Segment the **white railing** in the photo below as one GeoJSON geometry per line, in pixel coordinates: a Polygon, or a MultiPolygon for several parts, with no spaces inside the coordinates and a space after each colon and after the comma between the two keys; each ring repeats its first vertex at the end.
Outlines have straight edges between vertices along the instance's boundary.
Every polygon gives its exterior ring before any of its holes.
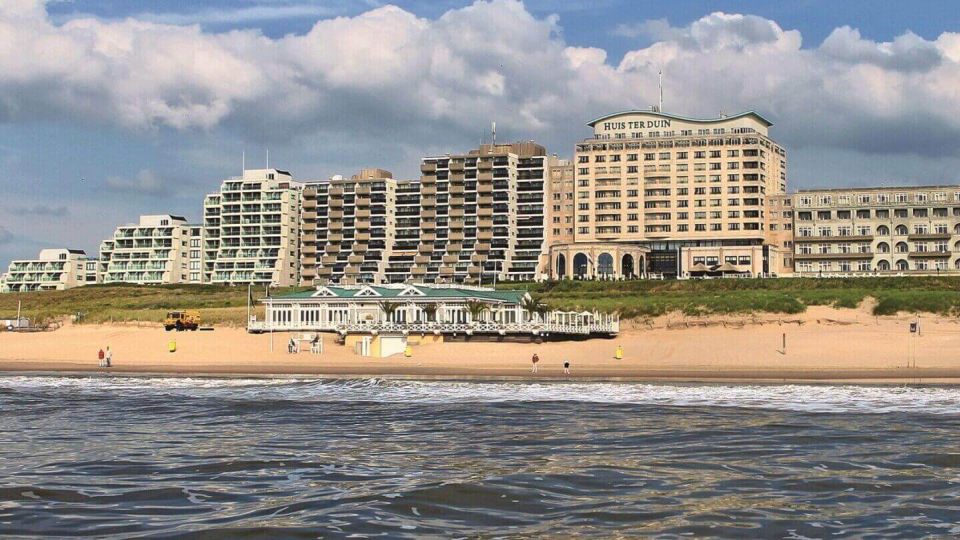
{"type": "Polygon", "coordinates": [[[532,334],[539,335],[547,333],[577,335],[602,334],[615,334],[619,332],[619,320],[611,316],[609,321],[598,321],[579,323],[568,323],[533,321],[513,323],[505,323],[481,321],[468,323],[419,322],[407,323],[385,322],[333,323],[292,321],[271,323],[267,321],[259,321],[251,320],[248,324],[248,331],[253,332],[286,331],[323,331],[345,333],[410,333],[471,334],[475,333],[486,334],[532,334]]]}

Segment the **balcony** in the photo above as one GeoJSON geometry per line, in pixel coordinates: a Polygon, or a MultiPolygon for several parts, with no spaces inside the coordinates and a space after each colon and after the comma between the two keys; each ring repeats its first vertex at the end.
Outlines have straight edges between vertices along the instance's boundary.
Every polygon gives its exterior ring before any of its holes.
{"type": "Polygon", "coordinates": [[[416,265],[425,265],[429,264],[430,259],[430,255],[418,255],[413,258],[416,265]]]}
{"type": "Polygon", "coordinates": [[[858,236],[848,235],[846,236],[796,236],[794,239],[795,243],[811,243],[816,242],[820,243],[837,242],[856,242],[854,241],[864,242],[873,241],[873,235],[864,235],[858,236]]]}
{"type": "Polygon", "coordinates": [[[483,243],[481,242],[474,245],[474,251],[478,253],[486,253],[490,251],[491,245],[488,243],[483,243]]]}
{"type": "Polygon", "coordinates": [[[345,213],[341,210],[331,210],[329,213],[329,219],[332,220],[342,220],[345,213]]]}
{"type": "Polygon", "coordinates": [[[439,270],[439,274],[442,276],[447,277],[452,276],[455,274],[455,270],[453,267],[447,266],[441,266],[439,270]]]}
{"type": "Polygon", "coordinates": [[[443,264],[455,264],[457,263],[459,259],[458,255],[451,255],[447,254],[449,255],[443,255],[442,260],[443,264]]]}
{"type": "Polygon", "coordinates": [[[796,260],[822,260],[845,259],[871,259],[874,257],[874,253],[870,252],[866,253],[850,252],[846,253],[813,253],[807,254],[797,253],[793,255],[796,260]]]}
{"type": "Polygon", "coordinates": [[[324,266],[332,266],[336,263],[337,257],[336,255],[323,255],[320,260],[324,266]]]}
{"type": "Polygon", "coordinates": [[[333,231],[329,232],[327,238],[328,242],[341,242],[343,239],[343,234],[340,232],[331,232],[333,231]]]}
{"type": "Polygon", "coordinates": [[[357,232],[355,235],[355,240],[359,242],[368,242],[371,238],[371,234],[368,232],[357,232]]]}
{"type": "Polygon", "coordinates": [[[421,253],[426,253],[428,254],[433,252],[433,244],[422,243],[418,245],[418,252],[421,253]]]}
{"type": "Polygon", "coordinates": [[[927,251],[923,252],[913,251],[908,253],[911,258],[948,258],[953,254],[949,251],[927,251]]]}
{"type": "Polygon", "coordinates": [[[369,208],[365,208],[367,209],[357,209],[356,212],[356,218],[359,219],[369,219],[371,216],[371,212],[369,208]]]}
{"type": "Polygon", "coordinates": [[[421,163],[421,174],[432,174],[436,172],[437,168],[436,163],[421,163]]]}
{"type": "Polygon", "coordinates": [[[907,236],[908,240],[914,241],[935,240],[948,240],[952,237],[950,233],[924,233],[922,234],[911,234],[907,236]]]}
{"type": "Polygon", "coordinates": [[[361,255],[350,255],[347,260],[348,264],[354,265],[358,265],[362,263],[363,261],[363,256],[361,255]]]}

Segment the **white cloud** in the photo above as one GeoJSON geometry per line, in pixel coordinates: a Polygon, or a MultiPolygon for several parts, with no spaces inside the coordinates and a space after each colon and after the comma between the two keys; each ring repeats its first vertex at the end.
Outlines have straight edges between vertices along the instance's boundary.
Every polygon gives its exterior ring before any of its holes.
{"type": "MultiPolygon", "coordinates": [[[[390,5],[355,16],[319,20],[307,34],[270,38],[256,31],[207,32],[199,27],[131,19],[114,22],[81,17],[58,26],[50,21],[40,0],[7,0],[0,4],[0,122],[47,120],[92,122],[136,130],[211,131],[223,126],[264,141],[286,141],[299,136],[335,135],[350,144],[362,139],[374,145],[389,141],[420,147],[473,137],[491,121],[516,138],[538,138],[565,154],[590,118],[614,110],[646,107],[656,99],[657,71],[664,69],[666,110],[682,114],[710,116],[753,108],[777,121],[775,135],[793,148],[831,144],[862,152],[908,151],[939,155],[952,154],[960,131],[960,38],[949,32],[930,42],[909,32],[886,44],[866,40],[854,28],[837,28],[820,46],[803,48],[801,34],[755,15],[712,13],[680,28],[661,20],[617,28],[619,35],[653,38],[653,44],[630,51],[618,63],[599,48],[567,46],[557,17],[535,18],[521,3],[510,0],[481,1],[430,20],[390,5]]],[[[114,180],[123,185],[136,185],[140,180],[114,180]]]]}

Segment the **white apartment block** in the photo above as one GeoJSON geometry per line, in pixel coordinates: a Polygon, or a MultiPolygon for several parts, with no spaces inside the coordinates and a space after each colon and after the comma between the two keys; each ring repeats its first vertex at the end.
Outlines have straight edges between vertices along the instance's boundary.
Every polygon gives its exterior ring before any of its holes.
{"type": "Polygon", "coordinates": [[[933,274],[960,271],[960,186],[882,187],[811,190],[802,190],[793,196],[794,216],[795,271],[799,275],[813,275],[858,273],[933,274]]]}
{"type": "Polygon", "coordinates": [[[203,277],[204,282],[216,284],[245,284],[250,283],[278,286],[291,286],[299,284],[300,274],[299,247],[300,225],[300,196],[301,184],[294,182],[289,172],[273,169],[243,170],[243,175],[223,181],[219,192],[207,195],[204,202],[203,277]]]}
{"type": "Polygon", "coordinates": [[[119,226],[111,238],[103,241],[100,247],[99,272],[101,283],[126,283],[154,285],[184,283],[200,283],[201,274],[197,271],[191,275],[191,267],[199,268],[202,264],[202,250],[191,249],[191,245],[199,245],[199,239],[194,236],[202,234],[200,226],[188,224],[183,216],[165,215],[141,215],[138,223],[119,226]]]}
{"type": "Polygon", "coordinates": [[[16,260],[11,262],[0,286],[0,292],[22,292],[64,290],[97,282],[96,259],[90,260],[83,250],[65,249],[42,249],[36,259],[16,260]],[[92,272],[89,266],[93,265],[92,272]]]}

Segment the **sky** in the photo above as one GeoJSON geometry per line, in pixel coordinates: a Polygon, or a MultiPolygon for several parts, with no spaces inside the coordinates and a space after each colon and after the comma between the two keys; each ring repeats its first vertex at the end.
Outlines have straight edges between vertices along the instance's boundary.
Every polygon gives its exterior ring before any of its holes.
{"type": "Polygon", "coordinates": [[[0,0],[0,269],[16,258],[32,258],[43,247],[80,248],[93,255],[117,225],[134,222],[141,213],[174,213],[199,221],[203,195],[217,189],[222,178],[240,174],[243,154],[249,169],[264,166],[268,148],[271,166],[291,171],[298,180],[315,180],[368,167],[387,168],[400,178],[416,178],[420,156],[467,151],[489,135],[490,121],[497,121],[498,140],[536,140],[563,157],[571,156],[575,142],[589,136],[588,121],[609,112],[648,107],[657,101],[657,71],[664,72],[664,111],[707,118],[754,109],[775,123],[770,134],[788,149],[788,188],[960,183],[960,13],[950,1],[735,1],[545,0],[330,1],[282,0],[0,0]]]}

